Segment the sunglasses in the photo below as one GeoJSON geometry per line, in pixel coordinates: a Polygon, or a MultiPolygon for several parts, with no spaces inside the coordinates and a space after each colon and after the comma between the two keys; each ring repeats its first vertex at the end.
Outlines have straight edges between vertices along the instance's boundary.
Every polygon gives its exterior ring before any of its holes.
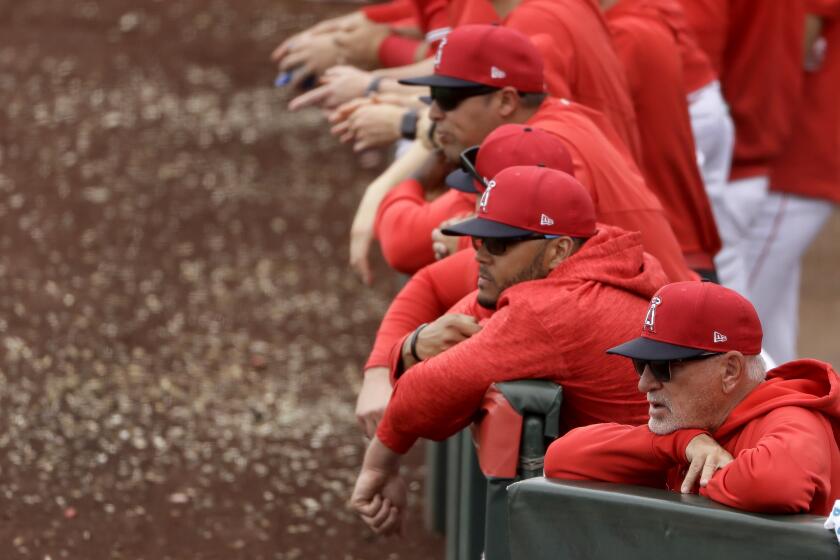
{"type": "Polygon", "coordinates": [[[523,236],[502,238],[490,237],[472,237],[472,245],[477,252],[481,247],[486,248],[487,252],[494,256],[501,256],[505,254],[509,248],[517,244],[527,241],[541,239],[552,239],[556,237],[551,235],[532,234],[523,236]]]}
{"type": "Polygon", "coordinates": [[[687,358],[671,360],[646,360],[633,358],[632,361],[635,369],[640,377],[644,374],[646,368],[649,368],[654,378],[661,383],[669,382],[672,378],[671,365],[675,363],[679,364],[685,362],[697,361],[720,355],[722,353],[713,353],[709,352],[696,356],[687,358]]]}
{"type": "Polygon", "coordinates": [[[482,185],[486,190],[487,186],[487,182],[483,176],[477,171],[476,164],[479,146],[474,146],[461,152],[459,157],[461,170],[468,174],[482,185]]]}
{"type": "Polygon", "coordinates": [[[500,90],[499,88],[488,86],[465,87],[461,88],[435,87],[432,85],[430,97],[438,106],[442,111],[447,112],[455,109],[465,100],[471,97],[486,95],[500,90]]]}

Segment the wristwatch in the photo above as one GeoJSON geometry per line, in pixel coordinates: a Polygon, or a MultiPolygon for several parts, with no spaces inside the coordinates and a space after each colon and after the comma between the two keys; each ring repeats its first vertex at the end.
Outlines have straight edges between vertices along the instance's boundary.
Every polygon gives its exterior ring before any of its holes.
{"type": "Polygon", "coordinates": [[[415,109],[408,109],[402,117],[400,128],[401,137],[407,140],[415,140],[417,132],[418,114],[415,109]]]}

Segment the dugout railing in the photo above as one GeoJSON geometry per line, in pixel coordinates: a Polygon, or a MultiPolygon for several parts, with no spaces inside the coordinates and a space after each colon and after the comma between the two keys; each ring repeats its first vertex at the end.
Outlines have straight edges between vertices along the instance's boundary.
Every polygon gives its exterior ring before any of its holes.
{"type": "Polygon", "coordinates": [[[557,437],[562,388],[547,381],[530,380],[494,384],[486,395],[471,434],[466,430],[438,447],[447,451],[437,455],[438,471],[438,498],[426,503],[438,503],[436,526],[446,529],[446,560],[479,560],[483,551],[487,560],[538,560],[630,558],[656,559],[735,558],[755,559],[788,558],[840,558],[840,549],[833,532],[823,529],[821,517],[806,515],[774,516],[752,514],[726,507],[702,497],[642,487],[594,483],[552,481],[542,478],[542,459],[549,442],[557,437]]]}

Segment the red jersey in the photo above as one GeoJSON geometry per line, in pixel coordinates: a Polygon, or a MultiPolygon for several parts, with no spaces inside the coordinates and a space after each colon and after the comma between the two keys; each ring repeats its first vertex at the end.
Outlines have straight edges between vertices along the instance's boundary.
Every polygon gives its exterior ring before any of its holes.
{"type": "MultiPolygon", "coordinates": [[[[699,490],[700,494],[725,505],[753,512],[828,514],[840,492],[840,451],[837,446],[840,433],[840,379],[830,365],[816,360],[800,360],[785,364],[767,373],[769,377],[733,409],[721,427],[709,435],[734,457],[734,461],[716,472],[706,487],[699,490]]],[[[645,426],[626,426],[615,424],[600,424],[574,430],[552,443],[545,457],[545,473],[547,477],[577,480],[591,480],[641,485],[678,490],[687,471],[685,452],[688,443],[704,430],[684,429],[665,435],[655,435],[645,426]]]]}
{"type": "Polygon", "coordinates": [[[827,48],[821,65],[804,73],[803,98],[797,108],[793,131],[782,154],[771,171],[771,189],[803,196],[826,199],[840,203],[840,105],[836,95],[840,88],[840,2],[833,0],[822,10],[815,13],[824,16],[822,34],[827,48]]]}
{"type": "MultiPolygon", "coordinates": [[[[497,311],[484,323],[481,331],[436,356],[415,365],[399,377],[384,416],[377,429],[377,436],[387,447],[399,453],[405,453],[419,436],[439,440],[450,436],[470,423],[489,386],[495,382],[529,378],[549,379],[563,385],[563,401],[561,424],[566,428],[598,422],[605,418],[639,422],[645,419],[646,401],[636,390],[638,378],[629,361],[605,354],[606,349],[635,335],[638,329],[637,318],[647,309],[649,298],[667,279],[656,262],[644,253],[638,234],[625,232],[608,226],[599,226],[599,232],[575,254],[557,266],[545,279],[519,283],[505,290],[499,300],[497,311]]],[[[393,351],[392,370],[396,371],[402,344],[399,340],[393,351]]],[[[478,307],[473,296],[469,305],[453,311],[470,313],[478,307]]]]}
{"type": "Polygon", "coordinates": [[[606,13],[616,51],[626,70],[642,142],[642,168],[647,184],[660,200],[689,265],[696,269],[714,269],[713,258],[721,246],[713,214],[696,161],[696,152],[689,114],[678,34],[663,15],[662,0],[622,0],[606,13]]]}
{"type": "Polygon", "coordinates": [[[596,0],[523,0],[505,19],[503,25],[517,30],[530,37],[543,56],[546,82],[549,94],[555,97],[569,98],[581,104],[594,109],[606,116],[636,160],[640,162],[641,150],[634,112],[622,66],[613,50],[607,26],[596,0]]]}
{"type": "Polygon", "coordinates": [[[431,202],[426,200],[423,186],[415,179],[407,179],[388,193],[378,208],[374,226],[375,234],[379,241],[384,258],[393,269],[410,275],[435,260],[432,244],[431,234],[443,221],[456,216],[473,212],[475,207],[475,195],[452,190],[448,191],[431,202]]]}
{"type": "Polygon", "coordinates": [[[672,228],[658,199],[648,187],[629,154],[616,147],[621,145],[615,133],[600,113],[582,105],[567,100],[547,99],[527,123],[552,133],[562,139],[572,158],[576,178],[588,188],[595,204],[598,221],[620,227],[625,230],[641,232],[644,249],[657,258],[672,281],[693,280],[698,278],[687,266],[672,228]],[[593,120],[602,122],[596,127],[593,120]]]}
{"type": "Polygon", "coordinates": [[[735,124],[736,138],[731,175],[732,180],[769,174],[769,167],[779,155],[791,131],[793,116],[801,90],[802,50],[805,6],[803,0],[756,1],[752,0],[681,0],[689,25],[695,32],[700,44],[717,67],[724,94],[735,124]]]}

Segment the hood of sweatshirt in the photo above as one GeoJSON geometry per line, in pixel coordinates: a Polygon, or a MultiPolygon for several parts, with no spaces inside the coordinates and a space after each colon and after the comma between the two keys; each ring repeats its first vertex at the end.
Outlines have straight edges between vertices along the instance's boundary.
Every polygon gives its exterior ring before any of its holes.
{"type": "Polygon", "coordinates": [[[840,378],[830,364],[812,359],[804,359],[789,362],[769,371],[766,380],[758,386],[740,403],[735,407],[721,427],[714,434],[715,439],[724,438],[730,433],[739,429],[752,420],[780,407],[791,406],[806,408],[821,412],[829,418],[835,426],[840,425],[840,378]]]}
{"type": "Polygon", "coordinates": [[[640,233],[627,231],[617,227],[598,223],[597,233],[582,246],[579,251],[558,265],[545,280],[558,287],[576,287],[585,282],[592,282],[617,288],[637,295],[645,299],[650,299],[658,289],[669,282],[668,278],[657,260],[643,250],[640,233]]]}

